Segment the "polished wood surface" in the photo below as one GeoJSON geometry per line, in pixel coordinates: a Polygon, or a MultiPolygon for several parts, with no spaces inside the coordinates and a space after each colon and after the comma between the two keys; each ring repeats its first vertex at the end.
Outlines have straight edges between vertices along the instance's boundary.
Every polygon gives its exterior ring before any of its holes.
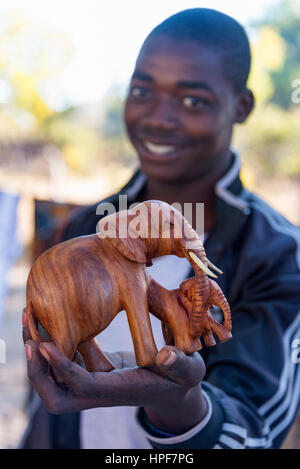
{"type": "Polygon", "coordinates": [[[94,337],[107,327],[119,311],[125,308],[133,341],[137,365],[146,366],[154,362],[157,351],[152,332],[149,316],[149,311],[162,321],[164,335],[167,343],[173,343],[187,354],[192,353],[201,348],[199,337],[203,336],[206,345],[214,345],[213,331],[222,342],[230,338],[231,322],[229,305],[217,284],[207,277],[206,271],[209,264],[202,244],[198,236],[182,215],[167,204],[159,201],[147,201],[140,205],[140,210],[119,212],[103,219],[98,227],[102,237],[96,234],[73,239],[59,244],[45,252],[36,260],[29,274],[26,293],[27,301],[26,305],[30,330],[33,340],[43,341],[37,329],[37,320],[51,337],[61,352],[72,360],[77,349],[81,352],[88,370],[93,371],[110,371],[114,366],[100,349],[94,337]],[[197,276],[182,283],[178,289],[170,291],[164,288],[152,279],[146,268],[154,257],[170,254],[188,258],[197,276]],[[210,314],[210,307],[214,304],[223,309],[224,319],[223,325],[216,322],[210,314]],[[115,228],[116,237],[109,236],[103,237],[109,226],[115,228]],[[125,237],[121,234],[121,222],[128,216],[125,237]],[[182,237],[176,237],[177,229],[185,227],[182,237]],[[141,227],[147,226],[147,237],[141,235],[141,227]],[[191,250],[197,256],[196,263],[190,255],[191,250]],[[151,230],[155,219],[158,225],[151,230]]]}

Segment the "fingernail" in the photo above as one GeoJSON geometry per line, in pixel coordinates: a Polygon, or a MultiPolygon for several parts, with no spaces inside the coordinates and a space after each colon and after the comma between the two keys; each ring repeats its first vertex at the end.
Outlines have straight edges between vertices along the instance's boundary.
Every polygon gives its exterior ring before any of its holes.
{"type": "Polygon", "coordinates": [[[32,350],[30,345],[29,344],[25,344],[25,351],[27,360],[30,361],[32,357],[32,350]]]}
{"type": "Polygon", "coordinates": [[[169,351],[169,353],[166,358],[162,363],[164,366],[168,366],[174,363],[175,359],[176,359],[176,355],[174,351],[169,351]]]}
{"type": "Polygon", "coordinates": [[[47,361],[50,361],[50,357],[48,353],[44,347],[42,346],[39,347],[40,352],[47,361]]]}
{"type": "Polygon", "coordinates": [[[26,312],[23,312],[22,315],[22,326],[25,327],[27,326],[27,319],[26,312]]]}

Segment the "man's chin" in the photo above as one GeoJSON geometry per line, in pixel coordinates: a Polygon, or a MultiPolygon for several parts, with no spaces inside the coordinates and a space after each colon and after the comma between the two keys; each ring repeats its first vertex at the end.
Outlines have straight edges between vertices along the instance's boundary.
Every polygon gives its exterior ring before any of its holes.
{"type": "Polygon", "coordinates": [[[159,181],[167,184],[174,185],[181,185],[184,179],[182,172],[178,171],[172,171],[171,169],[167,169],[159,168],[151,165],[140,163],[141,169],[148,179],[159,181]]]}

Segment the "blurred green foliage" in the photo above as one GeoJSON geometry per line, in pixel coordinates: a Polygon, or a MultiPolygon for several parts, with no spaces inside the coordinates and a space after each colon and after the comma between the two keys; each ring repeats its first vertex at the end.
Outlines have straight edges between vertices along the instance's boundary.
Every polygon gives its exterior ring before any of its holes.
{"type": "MultiPolygon", "coordinates": [[[[257,29],[269,27],[279,35],[284,48],[284,53],[283,60],[280,67],[276,67],[270,71],[270,76],[274,87],[272,97],[272,102],[286,109],[290,108],[291,102],[291,98],[290,87],[286,85],[291,83],[296,78],[300,78],[300,30],[299,26],[300,14],[300,2],[297,0],[282,0],[277,6],[267,10],[264,17],[261,21],[256,22],[255,26],[257,29]]],[[[273,55],[281,54],[280,48],[278,49],[276,41],[273,44],[273,55]]],[[[270,52],[269,48],[266,52],[270,52]]]]}
{"type": "MultiPolygon", "coordinates": [[[[55,144],[60,150],[69,169],[82,174],[89,174],[97,168],[106,166],[111,162],[127,166],[133,165],[135,159],[134,152],[127,139],[122,117],[123,103],[123,93],[118,89],[112,89],[102,102],[93,104],[93,119],[85,119],[86,109],[66,107],[63,111],[54,110],[45,99],[43,90],[60,77],[66,62],[72,53],[72,49],[66,37],[38,29],[26,19],[15,14],[2,21],[2,28],[0,36],[0,142],[15,140],[42,140],[55,144]]],[[[245,182],[250,187],[257,182],[257,178],[278,176],[300,178],[300,103],[292,103],[293,82],[300,78],[300,1],[282,0],[277,6],[265,12],[265,16],[251,26],[252,68],[248,86],[254,91],[256,102],[255,110],[245,125],[238,127],[235,133],[234,144],[242,154],[245,168],[244,174],[245,182]]]]}
{"type": "Polygon", "coordinates": [[[34,140],[50,142],[58,147],[69,169],[74,172],[82,174],[90,174],[98,165],[105,165],[112,162],[130,165],[135,159],[133,152],[126,138],[122,117],[123,102],[118,88],[111,91],[102,103],[93,104],[94,110],[98,108],[92,121],[85,122],[85,109],[78,109],[66,106],[64,110],[60,111],[54,110],[45,99],[43,90],[48,86],[56,86],[65,65],[72,53],[72,49],[66,37],[50,31],[41,30],[18,12],[13,12],[6,18],[2,18],[0,25],[0,139],[1,143],[34,140]]]}
{"type": "MultiPolygon", "coordinates": [[[[242,152],[249,180],[249,186],[256,184],[261,177],[278,177],[300,178],[300,103],[293,103],[292,96],[297,89],[293,88],[293,82],[300,78],[300,4],[291,0],[283,0],[275,7],[265,12],[265,16],[253,25],[254,34],[251,42],[252,54],[252,67],[248,85],[253,90],[256,100],[255,109],[245,125],[239,127],[236,132],[235,139],[235,144],[242,152]]],[[[300,80],[298,87],[300,91],[300,80]]]]}

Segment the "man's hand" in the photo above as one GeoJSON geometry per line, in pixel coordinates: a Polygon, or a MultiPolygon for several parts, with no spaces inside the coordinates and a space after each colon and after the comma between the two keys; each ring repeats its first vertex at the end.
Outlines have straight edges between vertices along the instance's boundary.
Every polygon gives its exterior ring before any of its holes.
{"type": "Polygon", "coordinates": [[[198,353],[188,356],[178,349],[172,346],[164,346],[157,355],[155,364],[150,367],[136,367],[134,355],[128,352],[118,352],[107,355],[116,368],[110,372],[98,372],[92,373],[62,355],[52,342],[43,342],[39,344],[31,339],[24,309],[23,316],[23,335],[26,351],[28,376],[33,386],[50,412],[56,414],[83,410],[96,407],[129,406],[144,407],[148,417],[156,427],[174,434],[182,433],[190,429],[203,419],[206,413],[206,402],[202,394],[200,383],[203,378],[205,371],[204,362],[198,353]]]}

